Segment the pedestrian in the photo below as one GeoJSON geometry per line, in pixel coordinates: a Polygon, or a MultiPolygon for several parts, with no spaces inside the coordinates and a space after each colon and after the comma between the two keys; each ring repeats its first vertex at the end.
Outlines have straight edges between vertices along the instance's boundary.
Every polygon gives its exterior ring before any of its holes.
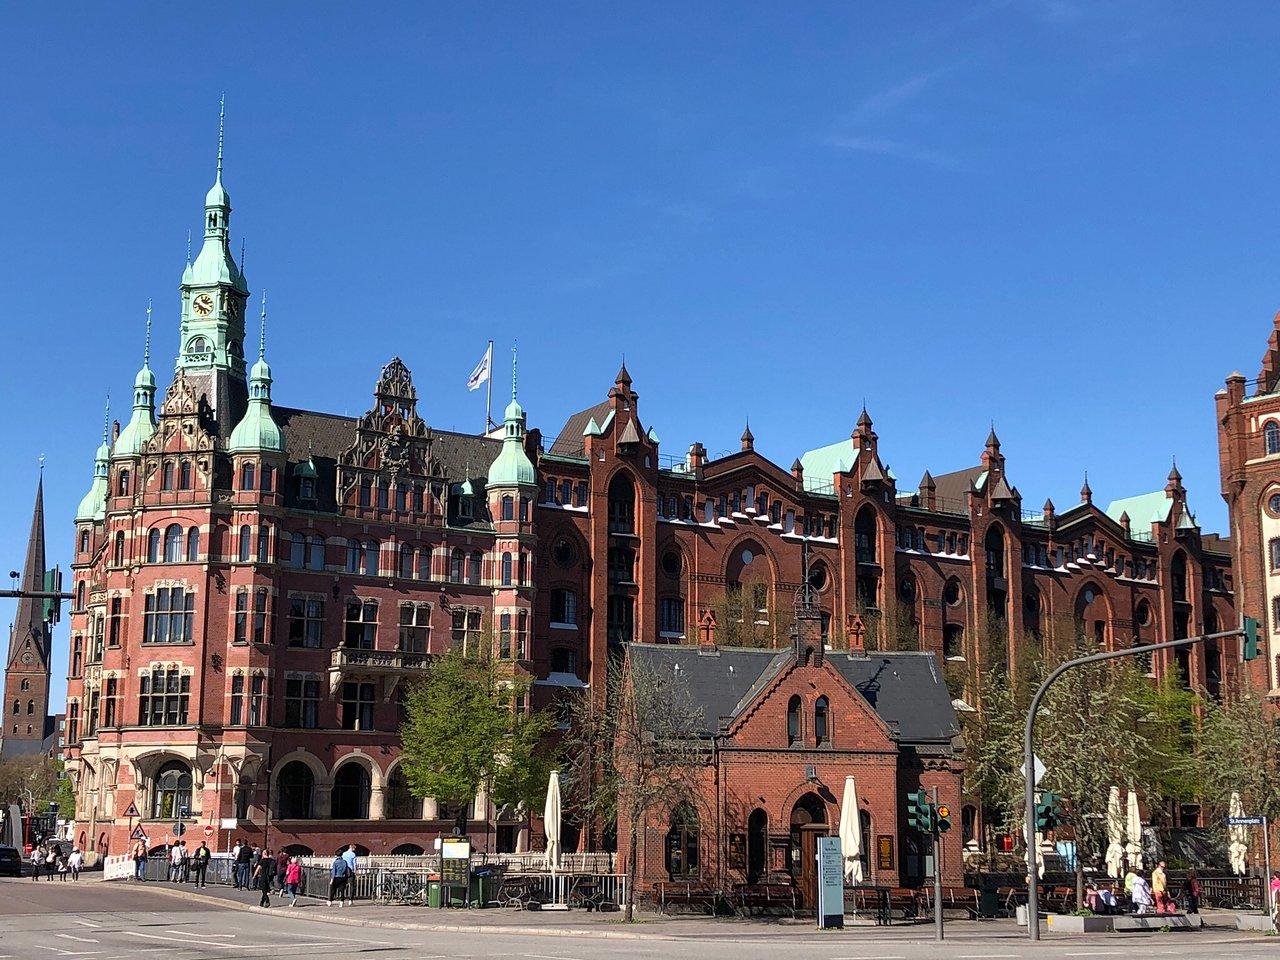
{"type": "Polygon", "coordinates": [[[284,897],[286,890],[286,879],[285,875],[290,858],[288,853],[282,850],[277,855],[275,859],[275,869],[274,873],[275,887],[279,896],[284,897]]]}
{"type": "Polygon", "coordinates": [[[45,856],[46,879],[52,881],[57,868],[58,855],[56,846],[49,848],[45,856]]]}
{"type": "Polygon", "coordinates": [[[1280,928],[1280,871],[1273,871],[1269,885],[1269,894],[1270,902],[1268,906],[1273,918],[1273,927],[1280,928]]]}
{"type": "Polygon", "coordinates": [[[355,844],[349,844],[343,855],[349,867],[345,888],[348,904],[354,905],[354,894],[356,886],[357,866],[357,853],[355,844]]]}
{"type": "Polygon", "coordinates": [[[179,878],[181,859],[181,851],[180,840],[170,846],[168,853],[168,864],[167,877],[170,882],[177,882],[179,878]]]}
{"type": "Polygon", "coordinates": [[[73,881],[78,881],[79,875],[83,867],[84,861],[83,853],[76,846],[69,857],[68,864],[73,881]]]}
{"type": "Polygon", "coordinates": [[[1147,880],[1139,874],[1135,874],[1132,890],[1132,898],[1137,914],[1142,915],[1149,914],[1154,904],[1153,891],[1147,880]]]}
{"type": "Polygon", "coordinates": [[[252,874],[255,889],[260,891],[259,907],[266,908],[270,907],[270,896],[274,875],[274,859],[269,854],[269,850],[263,849],[252,874]]]}
{"type": "Polygon", "coordinates": [[[181,858],[180,862],[181,876],[181,882],[185,884],[190,881],[191,864],[190,860],[191,852],[188,848],[185,840],[180,840],[179,845],[181,849],[181,858]]]}
{"type": "Polygon", "coordinates": [[[142,839],[138,839],[133,846],[133,857],[135,864],[135,881],[145,881],[145,872],[147,856],[147,851],[145,843],[142,839]]]}
{"type": "Polygon", "coordinates": [[[231,851],[230,861],[233,884],[236,889],[240,889],[241,885],[239,871],[239,856],[241,848],[241,841],[237,839],[231,851]]]}
{"type": "Polygon", "coordinates": [[[328,900],[328,905],[332,906],[336,895],[339,908],[343,907],[343,902],[349,880],[350,866],[340,851],[335,857],[331,865],[331,879],[328,900]]]}
{"type": "Polygon", "coordinates": [[[1183,882],[1182,891],[1186,913],[1191,914],[1198,914],[1199,901],[1201,892],[1200,884],[1195,869],[1189,871],[1183,882]]]}
{"type": "Polygon", "coordinates": [[[1168,881],[1165,861],[1161,860],[1152,872],[1151,883],[1151,888],[1157,914],[1162,914],[1173,912],[1168,902],[1168,881]]]}
{"type": "Polygon", "coordinates": [[[207,870],[211,857],[211,852],[206,843],[202,841],[200,845],[193,853],[191,858],[196,886],[203,889],[206,885],[207,870]]]}
{"type": "Polygon", "coordinates": [[[285,879],[291,907],[296,906],[296,901],[301,883],[302,875],[302,865],[298,856],[293,856],[289,861],[286,867],[285,879]]]}
{"type": "Polygon", "coordinates": [[[56,864],[60,882],[65,882],[67,878],[70,869],[68,861],[68,856],[62,856],[58,847],[59,852],[56,864]]]}
{"type": "Polygon", "coordinates": [[[249,888],[253,850],[247,843],[242,843],[238,851],[236,863],[238,882],[237,887],[244,889],[249,888]]]}
{"type": "Polygon", "coordinates": [[[31,850],[30,857],[30,862],[32,869],[32,879],[37,882],[44,864],[45,854],[44,850],[40,846],[36,846],[31,850]]]}

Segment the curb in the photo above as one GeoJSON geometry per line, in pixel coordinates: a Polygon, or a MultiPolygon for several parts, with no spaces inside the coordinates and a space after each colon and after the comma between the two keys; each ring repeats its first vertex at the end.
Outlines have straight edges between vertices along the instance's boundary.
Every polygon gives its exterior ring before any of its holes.
{"type": "MultiPolygon", "coordinates": [[[[309,913],[299,914],[286,910],[286,915],[300,919],[338,925],[432,932],[459,933],[506,934],[523,936],[582,937],[623,940],[645,940],[676,941],[690,938],[657,933],[646,933],[588,928],[445,924],[418,923],[349,917],[330,914],[319,916],[309,913]]],[[[258,912],[262,909],[253,904],[207,896],[189,891],[161,885],[153,881],[145,889],[181,899],[248,912],[258,912]]]]}

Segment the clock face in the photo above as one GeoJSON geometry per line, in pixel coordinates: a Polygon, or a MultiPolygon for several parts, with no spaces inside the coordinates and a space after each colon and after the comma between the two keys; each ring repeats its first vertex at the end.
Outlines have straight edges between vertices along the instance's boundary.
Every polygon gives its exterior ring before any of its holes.
{"type": "Polygon", "coordinates": [[[24,652],[21,658],[22,662],[27,665],[33,663],[34,659],[33,655],[29,652],[24,652]]]}
{"type": "Polygon", "coordinates": [[[214,306],[214,301],[211,295],[207,293],[201,293],[193,300],[193,309],[196,315],[203,317],[209,316],[213,312],[214,306]]]}

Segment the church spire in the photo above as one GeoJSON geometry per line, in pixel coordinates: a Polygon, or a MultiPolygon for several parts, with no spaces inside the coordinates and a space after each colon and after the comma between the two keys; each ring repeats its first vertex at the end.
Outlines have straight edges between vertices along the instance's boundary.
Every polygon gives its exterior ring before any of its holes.
{"type": "Polygon", "coordinates": [[[116,440],[114,454],[118,456],[136,456],[141,454],[147,442],[154,433],[156,427],[154,405],[156,386],[155,377],[149,365],[152,327],[152,302],[149,298],[146,313],[146,331],[143,364],[135,379],[133,409],[130,420],[116,440]]]}
{"type": "MultiPolygon", "coordinates": [[[[34,636],[38,649],[38,654],[43,662],[48,663],[48,634],[45,618],[46,601],[38,598],[22,597],[19,602],[16,614],[11,628],[8,663],[12,667],[23,649],[28,638],[34,636]]],[[[46,556],[44,530],[43,476],[42,471],[38,480],[26,555],[22,575],[21,588],[25,591],[41,591],[45,589],[46,556]]]]}

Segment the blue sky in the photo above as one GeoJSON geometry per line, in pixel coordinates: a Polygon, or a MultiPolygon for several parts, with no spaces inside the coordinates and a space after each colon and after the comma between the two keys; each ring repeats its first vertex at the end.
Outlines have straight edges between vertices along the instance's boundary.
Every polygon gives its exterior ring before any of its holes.
{"type": "Polygon", "coordinates": [[[7,6],[0,48],[3,332],[0,560],[20,566],[39,455],[45,454],[51,558],[68,563],[73,509],[89,483],[105,392],[122,418],[141,353],[145,301],[156,298],[156,353],[165,369],[176,348],[178,289],[188,229],[199,230],[202,198],[212,179],[219,93],[228,97],[227,167],[235,242],[246,237],[249,286],[270,291],[269,351],[278,403],[356,414],[366,409],[379,366],[397,353],[414,369],[425,417],[440,428],[476,429],[484,401],[463,386],[487,339],[520,343],[521,397],[534,424],[553,434],[569,413],[603,398],[624,352],[646,420],[674,455],[698,439],[713,453],[733,449],[748,415],[760,450],[786,466],[801,451],[848,436],[864,397],[900,484],[974,463],[993,420],[1026,505],[1074,503],[1085,468],[1098,501],[1160,488],[1175,453],[1205,530],[1222,530],[1212,395],[1233,368],[1254,377],[1280,296],[1277,286],[1277,9],[1271,3],[1213,5],[1013,0],[986,3],[698,4],[221,4],[186,16],[170,5],[7,6]]]}

